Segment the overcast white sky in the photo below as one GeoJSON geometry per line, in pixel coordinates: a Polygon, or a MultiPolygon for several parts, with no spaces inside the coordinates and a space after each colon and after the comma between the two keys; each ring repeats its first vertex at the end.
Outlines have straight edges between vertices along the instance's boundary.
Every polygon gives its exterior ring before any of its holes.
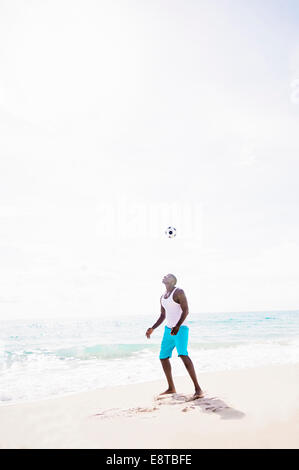
{"type": "Polygon", "coordinates": [[[227,0],[127,0],[30,0],[0,0],[0,317],[99,316],[138,313],[154,318],[158,315],[162,276],[170,271],[176,274],[189,299],[190,312],[299,309],[299,224],[298,220],[299,120],[299,3],[295,0],[255,0],[250,2],[227,0]],[[178,237],[172,241],[165,238],[164,230],[170,223],[177,227],[178,237]]]}

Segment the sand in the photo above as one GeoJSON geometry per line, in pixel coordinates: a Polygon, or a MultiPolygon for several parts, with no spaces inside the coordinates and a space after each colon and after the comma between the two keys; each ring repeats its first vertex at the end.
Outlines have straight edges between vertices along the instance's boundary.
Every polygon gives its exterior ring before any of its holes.
{"type": "Polygon", "coordinates": [[[6,449],[33,448],[112,448],[116,449],[135,448],[151,449],[232,448],[299,448],[299,364],[296,365],[282,365],[200,374],[199,381],[205,393],[205,398],[194,401],[186,401],[193,396],[193,387],[189,376],[175,378],[177,393],[159,399],[158,394],[166,389],[166,380],[107,388],[39,401],[0,406],[0,448],[6,449]]]}

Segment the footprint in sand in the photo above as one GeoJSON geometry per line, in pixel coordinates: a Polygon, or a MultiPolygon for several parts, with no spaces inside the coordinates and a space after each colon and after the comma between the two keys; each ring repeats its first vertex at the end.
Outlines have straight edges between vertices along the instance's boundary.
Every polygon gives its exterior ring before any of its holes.
{"type": "Polygon", "coordinates": [[[153,417],[153,412],[159,409],[159,408],[155,406],[156,407],[140,407],[125,409],[114,408],[106,410],[105,410],[94,415],[95,416],[102,418],[108,418],[124,416],[128,417],[132,417],[137,416],[141,413],[144,414],[143,417],[153,417]]]}
{"type": "Polygon", "coordinates": [[[195,409],[195,406],[189,406],[184,408],[180,411],[184,412],[187,412],[195,409]]]}
{"type": "Polygon", "coordinates": [[[117,408],[110,408],[112,409],[105,410],[101,412],[95,414],[94,416],[96,416],[102,418],[107,418],[112,417],[117,415],[117,412],[120,410],[117,408]]]}
{"type": "Polygon", "coordinates": [[[186,396],[182,394],[175,393],[173,394],[159,395],[154,398],[154,400],[158,402],[159,406],[161,404],[179,404],[186,401],[186,396]]]}
{"type": "Polygon", "coordinates": [[[174,396],[176,394],[166,394],[164,395],[159,395],[154,397],[155,400],[158,401],[165,400],[170,398],[174,396]]]}
{"type": "Polygon", "coordinates": [[[161,405],[170,405],[175,407],[175,409],[179,409],[183,412],[197,411],[201,411],[205,413],[211,413],[219,415],[221,419],[240,419],[246,415],[242,412],[234,409],[229,406],[222,400],[215,396],[208,396],[206,392],[204,392],[204,397],[198,398],[193,395],[178,394],[178,393],[162,395],[155,397],[155,400],[161,410],[161,405]],[[186,406],[186,402],[188,402],[191,404],[186,406]]]}
{"type": "Polygon", "coordinates": [[[170,405],[173,409],[183,411],[181,412],[200,411],[207,413],[214,413],[219,415],[223,419],[240,419],[244,417],[244,413],[229,406],[223,401],[217,397],[210,397],[196,398],[192,395],[187,395],[175,393],[176,394],[159,395],[154,398],[155,405],[151,407],[138,407],[126,409],[113,408],[100,412],[95,415],[101,418],[124,417],[128,417],[130,418],[135,417],[150,418],[157,417],[156,411],[160,410],[161,411],[164,406],[170,405]],[[191,402],[190,405],[186,406],[186,402],[191,402]]]}
{"type": "Polygon", "coordinates": [[[139,413],[146,414],[146,415],[142,417],[153,417],[152,413],[159,409],[158,407],[146,408],[139,407],[135,408],[132,408],[124,411],[127,416],[132,417],[139,415],[139,413]]]}

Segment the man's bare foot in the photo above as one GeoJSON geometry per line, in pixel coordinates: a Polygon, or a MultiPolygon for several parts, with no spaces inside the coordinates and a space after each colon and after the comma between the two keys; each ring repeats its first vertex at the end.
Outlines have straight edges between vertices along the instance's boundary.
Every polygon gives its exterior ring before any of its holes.
{"type": "Polygon", "coordinates": [[[163,395],[169,394],[176,393],[176,390],[174,389],[167,389],[166,391],[159,394],[160,395],[158,396],[163,395]]]}
{"type": "Polygon", "coordinates": [[[196,390],[195,391],[195,392],[192,398],[195,400],[196,399],[205,397],[204,396],[204,392],[200,389],[196,390]]]}

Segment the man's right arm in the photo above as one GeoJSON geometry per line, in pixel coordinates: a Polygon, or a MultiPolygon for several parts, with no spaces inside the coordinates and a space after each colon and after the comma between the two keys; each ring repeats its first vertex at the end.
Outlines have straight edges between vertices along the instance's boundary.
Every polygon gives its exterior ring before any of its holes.
{"type": "Polygon", "coordinates": [[[161,313],[159,318],[156,323],[152,326],[152,329],[156,329],[165,319],[166,314],[165,311],[164,307],[161,304],[161,313]]]}
{"type": "Polygon", "coordinates": [[[166,315],[164,307],[163,307],[161,303],[161,313],[159,318],[155,324],[150,328],[147,330],[146,335],[149,338],[155,328],[156,329],[165,319],[166,315]]]}

